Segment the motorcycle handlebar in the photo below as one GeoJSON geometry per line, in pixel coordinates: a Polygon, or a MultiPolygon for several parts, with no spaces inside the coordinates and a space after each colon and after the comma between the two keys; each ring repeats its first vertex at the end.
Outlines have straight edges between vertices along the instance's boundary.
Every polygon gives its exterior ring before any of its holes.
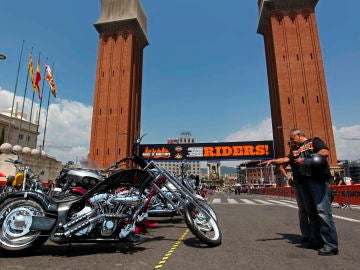
{"type": "Polygon", "coordinates": [[[15,164],[23,164],[23,161],[21,160],[14,160],[9,158],[4,161],[7,162],[15,164]]]}

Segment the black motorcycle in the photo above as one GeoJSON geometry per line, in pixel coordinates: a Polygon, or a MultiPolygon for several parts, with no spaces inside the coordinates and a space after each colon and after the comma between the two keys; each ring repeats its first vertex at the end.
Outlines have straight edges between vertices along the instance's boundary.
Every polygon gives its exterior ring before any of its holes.
{"type": "MultiPolygon", "coordinates": [[[[4,253],[11,255],[27,254],[44,244],[48,239],[58,244],[100,242],[116,242],[121,241],[131,235],[135,229],[135,223],[145,215],[145,209],[146,195],[150,189],[155,189],[160,192],[163,187],[167,187],[170,183],[176,187],[181,196],[175,195],[181,203],[181,207],[174,205],[184,216],[187,225],[193,234],[201,241],[210,246],[217,246],[221,244],[222,236],[218,223],[209,209],[197,200],[193,193],[184,188],[180,181],[166,170],[159,168],[152,162],[147,162],[134,153],[133,156],[119,161],[113,164],[113,169],[105,179],[99,182],[91,189],[80,197],[70,200],[57,200],[45,194],[34,191],[22,191],[9,194],[0,200],[0,250],[4,253]],[[139,168],[117,169],[121,163],[136,164],[139,168]],[[126,188],[126,192],[118,191],[126,188]]],[[[133,152],[139,144],[142,139],[138,139],[134,145],[133,152]]],[[[165,195],[172,204],[172,199],[165,195]]]]}

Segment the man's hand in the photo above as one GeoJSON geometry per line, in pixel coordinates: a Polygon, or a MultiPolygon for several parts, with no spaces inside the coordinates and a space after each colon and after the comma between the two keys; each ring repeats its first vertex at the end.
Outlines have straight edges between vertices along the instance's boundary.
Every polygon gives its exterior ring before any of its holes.
{"type": "Polygon", "coordinates": [[[268,161],[263,161],[258,164],[260,166],[265,166],[263,165],[268,166],[272,163],[272,160],[266,160],[268,161]]]}
{"type": "Polygon", "coordinates": [[[305,160],[305,158],[298,158],[294,160],[294,163],[298,164],[302,164],[305,160]]]}
{"type": "Polygon", "coordinates": [[[291,177],[289,177],[288,180],[288,184],[291,186],[295,185],[294,184],[293,178],[291,177]]]}

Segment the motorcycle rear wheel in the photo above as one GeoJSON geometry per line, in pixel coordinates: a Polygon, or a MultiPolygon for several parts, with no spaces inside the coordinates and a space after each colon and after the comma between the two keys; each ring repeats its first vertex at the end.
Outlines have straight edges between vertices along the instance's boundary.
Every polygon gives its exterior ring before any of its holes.
{"type": "Polygon", "coordinates": [[[16,198],[7,200],[0,205],[0,250],[7,255],[15,256],[24,255],[33,251],[45,243],[48,237],[41,231],[35,231],[31,229],[32,221],[32,216],[46,216],[43,208],[37,201],[30,199],[16,198]]]}
{"type": "Polygon", "coordinates": [[[184,211],[185,222],[192,233],[202,242],[209,246],[213,247],[221,245],[222,239],[222,234],[219,226],[217,222],[210,212],[210,216],[202,211],[201,209],[193,207],[190,208],[186,207],[184,211]]]}

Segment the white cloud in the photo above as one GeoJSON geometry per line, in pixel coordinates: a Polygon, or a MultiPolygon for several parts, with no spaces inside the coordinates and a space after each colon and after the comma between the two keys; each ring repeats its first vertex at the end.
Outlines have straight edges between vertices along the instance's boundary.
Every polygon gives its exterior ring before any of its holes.
{"type": "Polygon", "coordinates": [[[354,126],[342,127],[338,129],[334,126],[335,145],[336,143],[337,158],[340,160],[348,159],[351,160],[356,160],[360,159],[360,125],[352,125],[354,126]]]}
{"type": "Polygon", "coordinates": [[[250,141],[267,140],[271,140],[273,139],[272,134],[272,130],[271,119],[269,118],[264,120],[263,120],[255,125],[249,125],[244,127],[240,130],[227,136],[224,140],[228,142],[233,141],[250,141]]]}
{"type": "MultiPolygon", "coordinates": [[[[54,157],[58,160],[65,162],[70,160],[75,161],[86,158],[89,150],[90,133],[92,113],[92,107],[82,104],[83,103],[57,98],[54,100],[53,96],[49,107],[45,139],[45,152],[49,155],[54,157]]],[[[38,146],[42,145],[43,140],[46,115],[47,94],[43,101],[40,118],[40,123],[38,141],[38,146]]],[[[0,109],[11,109],[13,96],[9,91],[0,89],[0,109]]],[[[35,97],[32,116],[33,121],[39,110],[39,100],[35,97]]],[[[29,116],[31,105],[31,99],[26,98],[25,103],[24,110],[29,116]]],[[[18,103],[19,109],[21,111],[23,101],[23,97],[16,96],[15,100],[15,104],[18,103]]]]}
{"type": "MultiPolygon", "coordinates": [[[[342,127],[337,129],[334,125],[333,129],[334,133],[336,150],[338,159],[344,159],[355,160],[360,159],[360,155],[359,151],[360,147],[360,125],[352,125],[354,126],[342,127]]],[[[269,118],[251,126],[247,126],[229,135],[225,139],[225,141],[244,141],[267,140],[272,140],[272,131],[271,118],[269,118]]]]}

